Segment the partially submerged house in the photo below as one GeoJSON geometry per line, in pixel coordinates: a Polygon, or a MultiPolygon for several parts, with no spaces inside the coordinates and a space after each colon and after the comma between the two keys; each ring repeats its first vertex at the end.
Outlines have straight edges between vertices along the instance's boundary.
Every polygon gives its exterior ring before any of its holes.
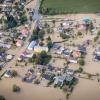
{"type": "Polygon", "coordinates": [[[82,54],[86,54],[87,52],[86,47],[84,46],[79,46],[78,48],[78,52],[79,50],[82,54]]]}
{"type": "Polygon", "coordinates": [[[98,47],[95,51],[95,56],[94,57],[95,61],[100,61],[100,47],[98,47]]]}
{"type": "Polygon", "coordinates": [[[55,78],[54,85],[63,86],[64,82],[67,82],[65,83],[70,84],[73,80],[74,77],[70,75],[65,75],[67,76],[62,75],[64,76],[56,76],[55,78]]]}
{"type": "Polygon", "coordinates": [[[31,83],[35,78],[36,80],[36,76],[33,69],[28,69],[26,74],[25,75],[22,79],[23,82],[31,83]]]}

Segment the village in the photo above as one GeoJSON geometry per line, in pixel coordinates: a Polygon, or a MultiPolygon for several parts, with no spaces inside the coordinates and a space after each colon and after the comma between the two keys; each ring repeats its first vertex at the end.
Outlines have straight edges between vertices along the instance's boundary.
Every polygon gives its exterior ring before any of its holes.
{"type": "MultiPolygon", "coordinates": [[[[100,81],[100,15],[97,14],[93,15],[77,15],[55,16],[43,16],[37,13],[38,8],[36,7],[38,0],[1,0],[0,3],[0,80],[1,84],[4,84],[4,82],[11,81],[13,92],[21,92],[21,88],[20,84],[26,85],[27,84],[35,85],[41,87],[57,89],[62,90],[66,96],[64,96],[64,97],[60,95],[56,98],[52,98],[52,100],[73,100],[75,99],[70,99],[71,95],[73,95],[74,90],[77,86],[81,79],[90,80],[90,81],[99,83],[100,81]],[[18,81],[19,83],[16,82],[18,81]]],[[[9,99],[3,99],[5,100],[14,100],[14,96],[13,99],[9,96],[9,99]]],[[[0,95],[2,95],[2,89],[1,88],[0,95]]],[[[30,89],[30,92],[35,92],[30,89]]],[[[32,96],[31,99],[27,98],[30,100],[32,100],[32,96]]],[[[51,100],[51,99],[46,98],[46,99],[51,100]]],[[[0,84],[0,88],[2,87],[0,84]]]]}

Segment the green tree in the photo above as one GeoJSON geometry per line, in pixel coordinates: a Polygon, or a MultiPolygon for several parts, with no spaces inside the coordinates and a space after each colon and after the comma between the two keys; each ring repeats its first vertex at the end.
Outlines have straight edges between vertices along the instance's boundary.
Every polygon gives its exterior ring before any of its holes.
{"type": "Polygon", "coordinates": [[[78,32],[77,34],[78,36],[82,36],[82,32],[78,32]]]}
{"type": "Polygon", "coordinates": [[[12,88],[12,91],[15,92],[20,92],[20,87],[14,84],[12,88]]]}
{"type": "Polygon", "coordinates": [[[0,100],[6,100],[4,96],[0,95],[0,100]]]}
{"type": "Polygon", "coordinates": [[[97,35],[100,36],[100,31],[98,31],[97,35]]]}
{"type": "Polygon", "coordinates": [[[22,15],[20,18],[22,24],[28,20],[26,15],[22,15]]]}
{"type": "Polygon", "coordinates": [[[47,44],[48,48],[51,49],[53,45],[52,41],[49,41],[47,44]]]}

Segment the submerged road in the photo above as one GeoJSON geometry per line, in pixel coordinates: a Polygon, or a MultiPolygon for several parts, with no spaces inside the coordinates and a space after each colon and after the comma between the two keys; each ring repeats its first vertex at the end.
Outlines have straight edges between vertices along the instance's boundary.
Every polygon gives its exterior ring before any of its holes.
{"type": "MultiPolygon", "coordinates": [[[[15,67],[15,63],[18,58],[19,57],[21,53],[25,51],[29,43],[29,38],[30,40],[31,34],[26,40],[25,45],[21,48],[19,52],[16,53],[14,59],[6,64],[4,68],[3,68],[1,72],[0,70],[0,75],[2,75],[6,70],[10,69],[10,67],[14,68],[15,67]]],[[[33,17],[35,21],[36,22],[32,23],[31,27],[30,31],[31,29],[31,33],[32,32],[37,23],[40,19],[41,17],[39,13],[40,1],[41,0],[37,0],[36,3],[34,15],[33,17]]]]}
{"type": "Polygon", "coordinates": [[[35,9],[34,13],[33,18],[35,21],[39,21],[41,17],[40,13],[39,15],[39,10],[41,2],[41,0],[37,0],[36,2],[35,9]]]}

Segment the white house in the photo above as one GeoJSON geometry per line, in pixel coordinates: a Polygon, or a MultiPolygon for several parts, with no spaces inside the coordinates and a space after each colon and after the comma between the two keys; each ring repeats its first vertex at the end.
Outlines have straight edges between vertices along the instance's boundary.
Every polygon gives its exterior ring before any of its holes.
{"type": "Polygon", "coordinates": [[[44,46],[35,46],[34,48],[34,52],[39,53],[43,51],[48,52],[49,48],[48,50],[48,47],[44,46]]]}

